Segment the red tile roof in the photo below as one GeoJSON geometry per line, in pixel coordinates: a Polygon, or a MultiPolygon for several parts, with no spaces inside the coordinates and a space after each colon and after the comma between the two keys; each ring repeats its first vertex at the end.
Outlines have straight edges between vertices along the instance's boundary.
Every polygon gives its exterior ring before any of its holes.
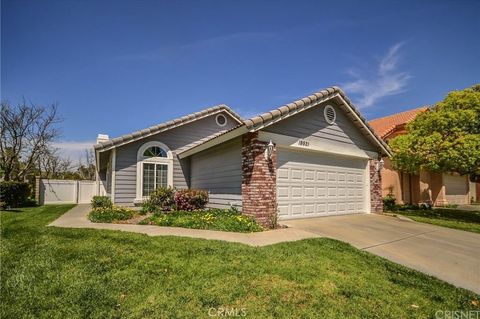
{"type": "Polygon", "coordinates": [[[382,138],[386,137],[390,134],[398,127],[408,123],[414,119],[418,114],[427,110],[428,106],[421,107],[394,114],[384,117],[371,120],[369,123],[376,133],[378,135],[382,138]]]}

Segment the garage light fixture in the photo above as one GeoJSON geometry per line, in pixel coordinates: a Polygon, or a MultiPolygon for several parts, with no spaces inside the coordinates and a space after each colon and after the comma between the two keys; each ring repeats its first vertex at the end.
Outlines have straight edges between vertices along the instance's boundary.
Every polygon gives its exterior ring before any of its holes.
{"type": "Polygon", "coordinates": [[[384,162],[383,157],[381,160],[377,162],[376,168],[378,172],[382,170],[384,166],[384,162]]]}
{"type": "Polygon", "coordinates": [[[274,145],[272,141],[270,140],[267,146],[266,145],[265,154],[265,158],[269,160],[271,159],[274,149],[274,145]]]}

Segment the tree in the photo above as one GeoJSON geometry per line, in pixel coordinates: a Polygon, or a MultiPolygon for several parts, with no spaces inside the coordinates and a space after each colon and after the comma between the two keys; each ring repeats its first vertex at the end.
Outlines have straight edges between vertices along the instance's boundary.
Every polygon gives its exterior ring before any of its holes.
{"type": "Polygon", "coordinates": [[[36,174],[44,178],[55,179],[61,179],[65,178],[66,173],[70,172],[71,164],[70,159],[62,157],[59,153],[59,149],[57,148],[46,149],[41,155],[38,162],[39,166],[39,170],[36,174]]]}
{"type": "Polygon", "coordinates": [[[52,142],[59,136],[59,132],[56,126],[60,121],[57,112],[57,107],[54,103],[49,107],[29,105],[24,101],[15,107],[13,107],[6,101],[1,103],[0,116],[0,172],[5,180],[14,180],[23,181],[35,168],[41,156],[48,153],[52,142]]]}
{"type": "Polygon", "coordinates": [[[85,152],[85,163],[84,163],[81,158],[79,162],[79,168],[78,166],[77,172],[80,178],[86,180],[94,180],[96,171],[95,164],[95,159],[93,151],[93,149],[86,149],[85,152]]]}
{"type": "Polygon", "coordinates": [[[419,115],[407,125],[407,134],[399,136],[389,142],[393,152],[392,163],[395,169],[415,173],[423,170],[442,172],[456,172],[462,175],[480,175],[480,83],[472,87],[459,91],[450,92],[445,99],[429,110],[419,115]]]}

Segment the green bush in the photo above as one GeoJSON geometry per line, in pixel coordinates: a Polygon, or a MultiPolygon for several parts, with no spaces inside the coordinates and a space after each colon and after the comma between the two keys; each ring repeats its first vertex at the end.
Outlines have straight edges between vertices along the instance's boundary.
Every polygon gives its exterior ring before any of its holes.
{"type": "Polygon", "coordinates": [[[110,198],[106,196],[93,196],[93,197],[91,201],[91,206],[93,209],[102,208],[110,208],[114,205],[113,204],[110,198]]]}
{"type": "Polygon", "coordinates": [[[383,199],[384,210],[387,211],[392,211],[395,209],[396,205],[396,199],[394,195],[392,194],[387,194],[383,199]]]}
{"type": "Polygon", "coordinates": [[[114,222],[127,220],[132,218],[135,216],[135,212],[131,209],[124,207],[117,207],[114,206],[110,207],[106,207],[94,209],[90,212],[89,217],[90,221],[97,223],[110,223],[114,222]]]}
{"type": "Polygon", "coordinates": [[[160,187],[156,189],[150,194],[149,199],[145,200],[142,204],[141,214],[143,214],[160,211],[168,211],[174,209],[174,199],[175,189],[169,186],[170,187],[160,187]]]}
{"type": "Polygon", "coordinates": [[[176,191],[174,197],[175,206],[178,210],[189,211],[197,210],[205,208],[206,204],[207,204],[209,199],[208,192],[204,190],[192,189],[182,189],[176,191]]]}
{"type": "Polygon", "coordinates": [[[0,181],[0,205],[2,210],[9,208],[21,207],[30,206],[34,206],[34,202],[30,198],[31,190],[29,184],[25,182],[13,181],[0,181]]]}
{"type": "Polygon", "coordinates": [[[212,209],[200,211],[176,211],[165,213],[156,213],[151,217],[144,220],[139,224],[145,224],[162,226],[179,227],[195,229],[205,229],[238,232],[256,232],[264,230],[255,220],[247,216],[243,215],[237,210],[233,208],[228,210],[224,209],[212,209]]]}

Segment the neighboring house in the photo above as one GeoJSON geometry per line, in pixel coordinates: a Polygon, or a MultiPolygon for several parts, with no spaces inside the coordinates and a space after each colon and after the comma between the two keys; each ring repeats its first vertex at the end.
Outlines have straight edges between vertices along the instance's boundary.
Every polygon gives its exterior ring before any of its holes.
{"type": "MultiPolygon", "coordinates": [[[[384,167],[382,170],[382,191],[383,197],[392,192],[399,204],[410,203],[417,204],[421,202],[431,201],[434,205],[438,206],[452,204],[469,204],[472,198],[476,199],[475,184],[470,182],[468,176],[461,176],[457,174],[437,173],[422,171],[417,175],[397,171],[392,168],[389,158],[384,158],[384,167]]],[[[406,125],[414,119],[419,114],[429,110],[426,106],[372,120],[368,123],[383,140],[387,142],[397,136],[406,134],[406,125]]]]}
{"type": "Polygon", "coordinates": [[[388,146],[379,138],[341,90],[337,87],[332,87],[253,118],[245,120],[225,105],[216,106],[181,118],[113,139],[101,134],[95,148],[98,171],[99,192],[109,195],[115,204],[129,206],[141,203],[158,186],[172,186],[178,188],[197,188],[209,190],[210,206],[225,208],[234,206],[266,225],[276,218],[285,219],[356,213],[382,212],[383,208],[379,159],[390,155],[388,146]]]}

